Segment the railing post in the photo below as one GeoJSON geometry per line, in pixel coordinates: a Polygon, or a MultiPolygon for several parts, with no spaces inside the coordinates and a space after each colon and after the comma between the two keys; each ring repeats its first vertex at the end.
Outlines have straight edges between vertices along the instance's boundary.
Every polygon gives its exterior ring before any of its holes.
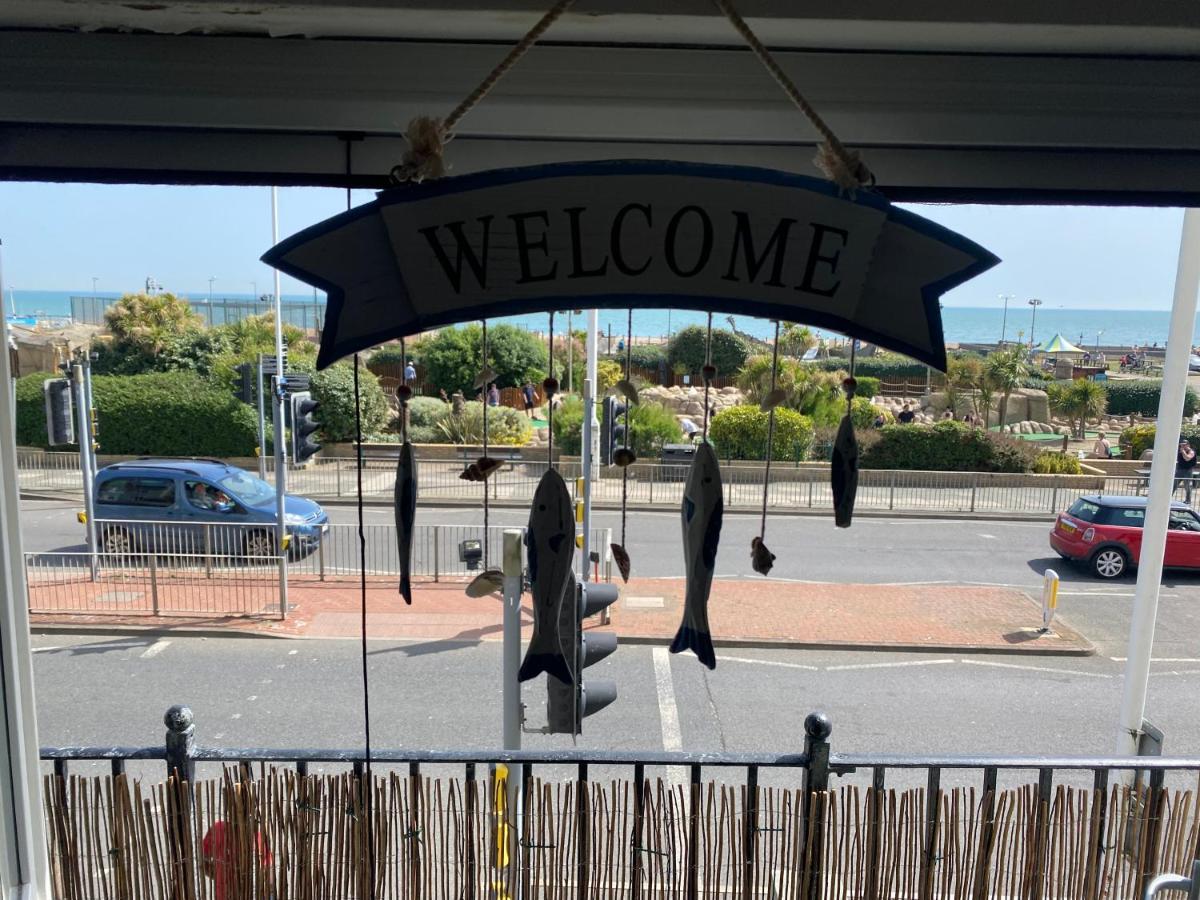
{"type": "Polygon", "coordinates": [[[176,773],[184,781],[192,783],[194,775],[194,763],[192,757],[195,749],[194,732],[194,717],[190,708],[184,705],[174,705],[166,711],[163,721],[167,729],[165,739],[166,763],[168,777],[176,773]]]}
{"type": "Polygon", "coordinates": [[[325,540],[323,536],[318,543],[318,572],[320,581],[325,581],[325,540]]]}
{"type": "Polygon", "coordinates": [[[654,497],[654,491],[655,471],[657,467],[654,463],[648,466],[649,474],[649,503],[653,505],[654,497]]]}
{"type": "Polygon", "coordinates": [[[204,539],[205,573],[207,578],[212,578],[212,545],[211,524],[205,524],[203,529],[204,539]]]}
{"type": "Polygon", "coordinates": [[[165,742],[165,759],[168,777],[167,795],[168,803],[166,850],[172,875],[170,893],[171,900],[181,900],[195,896],[195,862],[192,850],[194,845],[191,832],[191,794],[194,777],[194,719],[190,708],[176,704],[166,711],[163,720],[166,727],[165,742]]]}
{"type": "Polygon", "coordinates": [[[976,497],[978,484],[978,480],[973,480],[971,488],[970,503],[970,512],[976,512],[976,497]]]}
{"type": "Polygon", "coordinates": [[[439,582],[440,574],[440,541],[441,525],[433,525],[433,580],[435,583],[439,582]]]}
{"type": "Polygon", "coordinates": [[[896,485],[896,472],[893,470],[890,477],[889,510],[894,510],[894,506],[896,485]]]}
{"type": "Polygon", "coordinates": [[[148,562],[150,577],[150,581],[152,600],[152,609],[153,615],[158,616],[160,612],[157,579],[157,557],[155,553],[151,552],[148,557],[148,562]]]}
{"type": "Polygon", "coordinates": [[[336,487],[336,495],[339,499],[342,495],[341,458],[335,458],[335,465],[336,487]]]}
{"type": "Polygon", "coordinates": [[[278,559],[279,571],[279,611],[281,620],[286,619],[288,607],[287,572],[287,558],[288,550],[280,548],[278,559]]]}
{"type": "Polygon", "coordinates": [[[814,505],[814,499],[815,479],[810,478],[808,481],[808,507],[811,509],[814,505]]]}
{"type": "Polygon", "coordinates": [[[805,797],[808,813],[802,840],[808,848],[808,859],[805,868],[804,896],[810,900],[820,900],[823,879],[823,864],[822,860],[824,833],[825,803],[823,798],[816,797],[828,790],[829,766],[829,739],[832,729],[832,723],[824,713],[814,712],[807,716],[804,723],[805,733],[805,756],[807,760],[807,780],[805,797]]]}
{"type": "Polygon", "coordinates": [[[1057,499],[1058,491],[1057,479],[1053,485],[1050,508],[1050,513],[1056,513],[1058,508],[1058,503],[1057,499]]]}

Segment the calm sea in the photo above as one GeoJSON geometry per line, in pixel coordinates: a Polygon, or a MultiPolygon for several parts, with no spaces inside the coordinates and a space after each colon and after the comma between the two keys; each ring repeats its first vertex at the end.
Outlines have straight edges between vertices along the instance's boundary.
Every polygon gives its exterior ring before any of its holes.
{"type": "MultiPolygon", "coordinates": [[[[1164,345],[1168,334],[1169,310],[1100,310],[1049,308],[1039,308],[1035,324],[1027,307],[1010,308],[1006,322],[1001,308],[946,307],[943,311],[945,337],[948,342],[974,343],[997,342],[1003,336],[1009,340],[1016,340],[1020,330],[1028,341],[1032,327],[1034,339],[1040,341],[1057,333],[1078,344],[1092,346],[1098,341],[1105,346],[1164,345]]],[[[13,289],[4,297],[7,314],[65,316],[70,315],[70,291],[24,291],[13,289]]],[[[661,336],[690,324],[704,324],[705,315],[698,312],[674,310],[639,310],[634,312],[633,331],[639,336],[661,336]]],[[[600,310],[600,328],[606,331],[611,327],[614,338],[626,330],[626,312],[613,310],[600,310]]],[[[764,338],[769,336],[772,327],[765,320],[735,316],[736,327],[741,331],[764,338]]],[[[505,320],[532,330],[545,331],[547,320],[546,315],[528,315],[505,320]]],[[[285,300],[312,305],[312,295],[285,295],[285,300]]],[[[221,299],[252,300],[252,295],[221,294],[221,299]]],[[[714,319],[717,326],[728,326],[727,316],[714,319]]],[[[556,327],[565,327],[561,316],[556,319],[556,327]]],[[[205,300],[203,295],[191,295],[193,300],[205,300]]],[[[100,296],[119,296],[100,292],[100,296]]],[[[1192,343],[1196,343],[1194,327],[1192,343]]]]}

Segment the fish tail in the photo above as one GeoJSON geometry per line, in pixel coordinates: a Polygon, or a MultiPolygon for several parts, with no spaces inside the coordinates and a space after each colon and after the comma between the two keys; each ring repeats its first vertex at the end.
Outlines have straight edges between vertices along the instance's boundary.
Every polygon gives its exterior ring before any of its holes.
{"type": "Polygon", "coordinates": [[[531,680],[543,672],[556,678],[566,685],[572,685],[573,681],[571,673],[566,661],[560,653],[528,653],[518,673],[518,681],[523,682],[531,680]]]}
{"type": "Polygon", "coordinates": [[[671,653],[679,653],[685,650],[691,650],[696,656],[700,662],[710,669],[716,669],[716,659],[711,637],[709,633],[690,626],[685,623],[681,626],[669,648],[671,653]]]}
{"type": "Polygon", "coordinates": [[[401,575],[399,586],[399,593],[408,605],[412,605],[412,594],[410,577],[407,572],[401,575]]]}

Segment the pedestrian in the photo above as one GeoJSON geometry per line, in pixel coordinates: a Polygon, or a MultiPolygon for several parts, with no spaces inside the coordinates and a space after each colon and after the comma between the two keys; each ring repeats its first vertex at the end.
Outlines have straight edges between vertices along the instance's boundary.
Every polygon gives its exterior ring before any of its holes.
{"type": "Polygon", "coordinates": [[[1185,491],[1185,501],[1190,504],[1191,500],[1193,480],[1193,472],[1197,463],[1197,455],[1187,439],[1181,437],[1177,454],[1174,489],[1183,484],[1185,491]]]}
{"type": "Polygon", "coordinates": [[[897,421],[901,424],[910,424],[914,422],[915,418],[915,413],[911,408],[910,403],[906,401],[903,405],[901,412],[897,415],[897,421]]]}
{"type": "Polygon", "coordinates": [[[963,414],[961,421],[965,424],[969,426],[973,425],[973,418],[972,413],[968,412],[963,414]]]}
{"type": "Polygon", "coordinates": [[[526,416],[531,419],[534,418],[534,410],[536,398],[536,392],[532,381],[527,379],[522,389],[522,394],[526,416]]]}
{"type": "Polygon", "coordinates": [[[500,393],[495,383],[493,383],[488,386],[487,401],[488,405],[492,407],[498,407],[500,404],[500,393]]]}
{"type": "Polygon", "coordinates": [[[1098,459],[1110,459],[1113,451],[1110,443],[1107,439],[1105,432],[1101,431],[1098,434],[1092,449],[1092,457],[1098,459]]]}
{"type": "Polygon", "coordinates": [[[697,437],[701,434],[701,430],[691,418],[680,418],[680,426],[684,436],[688,441],[694,443],[697,437]]]}
{"type": "Polygon", "coordinates": [[[240,852],[234,827],[224,820],[218,820],[207,831],[202,842],[202,868],[205,875],[214,881],[214,900],[248,900],[252,897],[274,897],[273,878],[273,857],[264,834],[260,829],[255,828],[253,837],[254,847],[254,871],[250,873],[240,873],[237,868],[238,862],[247,862],[249,853],[240,852]]]}
{"type": "Polygon", "coordinates": [[[882,412],[879,412],[875,417],[873,421],[873,427],[876,429],[881,429],[886,424],[886,420],[882,412]]]}
{"type": "Polygon", "coordinates": [[[942,418],[944,420],[954,420],[954,415],[953,410],[948,409],[943,413],[942,418]]]}
{"type": "Polygon", "coordinates": [[[411,360],[406,363],[404,371],[404,380],[406,384],[410,384],[416,381],[417,375],[415,367],[411,360]]]}

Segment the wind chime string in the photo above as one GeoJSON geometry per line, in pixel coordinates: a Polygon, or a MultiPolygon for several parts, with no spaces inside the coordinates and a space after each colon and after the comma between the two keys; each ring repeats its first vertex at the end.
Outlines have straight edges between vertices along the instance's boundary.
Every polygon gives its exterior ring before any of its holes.
{"type": "Polygon", "coordinates": [[[857,341],[853,336],[850,340],[851,344],[849,363],[849,374],[846,392],[847,398],[847,415],[852,415],[852,404],[855,394],[857,385],[855,376],[856,358],[856,349],[857,341]]]}
{"type": "Polygon", "coordinates": [[[554,312],[550,311],[549,316],[548,336],[549,342],[549,353],[548,376],[543,383],[543,391],[546,404],[548,433],[547,441],[548,451],[548,468],[552,468],[554,464],[553,451],[553,440],[554,436],[553,423],[553,412],[554,408],[553,397],[556,387],[554,375],[554,312]]]}
{"type": "Polygon", "coordinates": [[[411,390],[408,384],[407,371],[408,366],[407,362],[406,345],[405,338],[400,338],[401,356],[401,376],[400,405],[400,437],[402,445],[408,438],[408,402],[411,390]]]}
{"type": "MultiPolygon", "coordinates": [[[[365,822],[366,872],[371,873],[367,878],[369,900],[375,900],[376,895],[372,805],[373,786],[369,672],[369,662],[367,642],[367,618],[366,545],[363,485],[363,437],[361,415],[360,358],[356,352],[353,362],[353,380],[355,415],[356,459],[356,498],[360,572],[360,648],[363,701],[365,766],[362,795],[365,822]]],[[[352,145],[348,139],[345,143],[345,171],[348,180],[352,171],[352,145]]],[[[351,189],[346,187],[346,209],[350,209],[352,204],[351,189]]]]}
{"type": "Polygon", "coordinates": [[[703,370],[704,386],[704,399],[703,430],[702,434],[703,440],[707,441],[710,408],[709,403],[709,398],[712,373],[711,355],[712,349],[712,321],[713,315],[710,311],[707,316],[707,326],[705,356],[705,361],[703,370]]]}
{"type": "MultiPolygon", "coordinates": [[[[623,548],[626,543],[627,492],[629,465],[622,465],[621,536],[621,544],[623,548]]],[[[627,327],[625,377],[626,381],[631,383],[632,312],[632,308],[628,312],[627,327]]],[[[627,397],[625,404],[625,417],[624,446],[629,449],[631,442],[630,416],[632,403],[632,398],[627,397]]]]}
{"type": "MultiPolygon", "coordinates": [[[[768,494],[771,462],[773,454],[773,436],[775,425],[775,405],[772,405],[769,412],[763,487],[762,505],[760,527],[760,541],[765,541],[765,528],[768,504],[768,494]]],[[[780,323],[777,319],[775,323],[770,388],[769,397],[773,398],[777,382],[780,323]]]]}
{"type": "MultiPolygon", "coordinates": [[[[484,459],[488,459],[489,439],[489,419],[488,412],[490,404],[490,391],[488,363],[488,346],[487,319],[482,319],[482,363],[481,372],[483,384],[483,440],[482,455],[484,459]]],[[[486,571],[488,567],[489,525],[489,510],[488,481],[486,477],[482,480],[483,494],[483,528],[484,532],[483,547],[483,566],[486,571]]]]}

